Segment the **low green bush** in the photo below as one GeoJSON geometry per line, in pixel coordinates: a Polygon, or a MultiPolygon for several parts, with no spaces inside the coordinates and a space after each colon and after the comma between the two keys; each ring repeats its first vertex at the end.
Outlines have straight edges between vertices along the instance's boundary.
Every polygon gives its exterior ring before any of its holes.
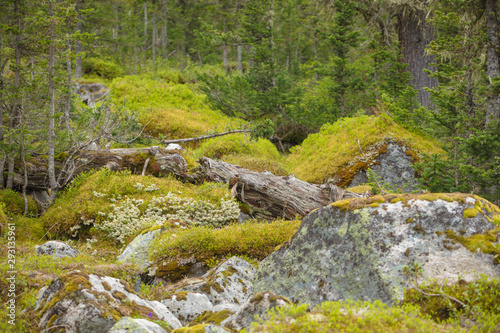
{"type": "MultiPolygon", "coordinates": [[[[5,189],[0,191],[0,202],[5,205],[4,212],[7,216],[12,217],[16,215],[23,215],[25,208],[24,199],[22,194],[12,190],[5,189]]],[[[28,215],[33,216],[38,214],[38,209],[37,205],[35,201],[31,196],[27,196],[28,202],[28,215]]]]}
{"type": "Polygon", "coordinates": [[[111,61],[99,58],[89,57],[83,59],[82,64],[82,69],[84,74],[89,77],[98,77],[110,80],[117,77],[123,75],[123,71],[121,67],[117,64],[111,61]]]}

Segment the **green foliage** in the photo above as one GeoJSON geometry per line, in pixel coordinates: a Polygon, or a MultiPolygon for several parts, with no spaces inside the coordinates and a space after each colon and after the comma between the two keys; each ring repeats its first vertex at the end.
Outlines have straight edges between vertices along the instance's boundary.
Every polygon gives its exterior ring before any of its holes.
{"type": "Polygon", "coordinates": [[[276,308],[268,311],[268,320],[260,319],[252,325],[249,332],[373,332],[441,332],[460,331],[459,325],[438,325],[427,317],[420,314],[417,307],[407,305],[400,307],[390,307],[379,301],[371,302],[362,302],[347,301],[343,302],[324,302],[311,309],[307,303],[276,308]]]}
{"type": "Polygon", "coordinates": [[[264,222],[258,222],[230,225],[222,229],[215,229],[203,227],[196,227],[189,229],[167,232],[156,238],[150,252],[150,258],[157,262],[161,262],[183,258],[189,258],[194,255],[198,261],[210,262],[214,259],[226,258],[227,256],[242,255],[259,260],[262,260],[275,250],[275,248],[290,239],[295,233],[299,226],[301,221],[284,221],[278,220],[270,223],[264,222]]]}
{"type": "Polygon", "coordinates": [[[123,71],[121,67],[116,63],[112,61],[106,60],[101,58],[85,57],[82,63],[83,73],[88,77],[92,77],[103,78],[109,80],[111,80],[120,76],[123,75],[123,71]]]}
{"type": "Polygon", "coordinates": [[[410,147],[418,153],[443,153],[437,141],[423,135],[409,131],[397,124],[387,115],[379,116],[363,116],[352,118],[344,118],[333,124],[324,125],[318,133],[310,135],[301,145],[293,148],[292,153],[286,161],[287,169],[302,180],[312,182],[322,182],[328,177],[333,177],[341,172],[348,162],[352,161],[356,156],[362,156],[360,148],[366,153],[370,152],[371,147],[384,142],[384,140],[390,139],[410,147]]]}
{"type": "MultiPolygon", "coordinates": [[[[8,217],[12,217],[16,215],[23,215],[25,208],[24,200],[22,194],[12,190],[0,190],[0,202],[4,204],[4,211],[8,217]]],[[[33,216],[38,215],[38,209],[37,205],[35,201],[31,196],[27,196],[28,202],[28,215],[33,216]]]]}
{"type": "Polygon", "coordinates": [[[468,282],[461,280],[454,284],[425,283],[418,287],[427,294],[438,295],[444,296],[433,296],[427,295],[415,289],[408,289],[405,294],[404,304],[409,304],[418,305],[422,314],[430,316],[435,320],[439,322],[453,322],[458,323],[467,321],[475,323],[474,331],[482,332],[494,332],[500,329],[500,279],[483,276],[477,280],[472,282],[468,282]],[[461,304],[446,296],[451,296],[464,304],[461,304]]]}

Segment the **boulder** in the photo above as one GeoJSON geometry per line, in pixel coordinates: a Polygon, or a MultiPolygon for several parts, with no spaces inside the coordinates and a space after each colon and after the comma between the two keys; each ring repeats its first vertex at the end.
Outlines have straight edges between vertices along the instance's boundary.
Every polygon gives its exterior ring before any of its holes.
{"type": "Polygon", "coordinates": [[[227,309],[219,311],[206,311],[202,314],[189,323],[187,326],[194,326],[206,324],[211,324],[215,325],[224,326],[225,324],[231,317],[234,313],[233,311],[227,309]]]}
{"type": "Polygon", "coordinates": [[[246,328],[248,330],[256,315],[263,319],[267,319],[267,311],[279,306],[285,306],[292,303],[287,298],[275,294],[268,291],[255,294],[248,299],[241,307],[228,321],[224,326],[234,330],[239,331],[246,328]]]}
{"type": "Polygon", "coordinates": [[[201,293],[181,291],[168,296],[167,298],[161,301],[181,322],[181,323],[185,325],[192,321],[204,313],[213,309],[213,305],[210,301],[207,296],[201,293]]]}
{"type": "Polygon", "coordinates": [[[129,317],[122,317],[111,329],[108,333],[168,333],[162,327],[157,324],[147,320],[143,319],[133,319],[129,317]]]}
{"type": "Polygon", "coordinates": [[[173,143],[169,143],[165,149],[166,152],[173,151],[178,152],[183,151],[183,149],[181,145],[173,143]]]}
{"type": "Polygon", "coordinates": [[[82,332],[108,332],[122,316],[137,316],[165,321],[173,328],[178,328],[182,326],[178,319],[160,302],[142,299],[133,291],[127,282],[106,276],[85,273],[80,271],[75,271],[55,279],[43,293],[40,299],[38,310],[40,315],[39,327],[43,330],[53,327],[60,327],[66,331],[82,332]]]}
{"type": "Polygon", "coordinates": [[[39,246],[35,246],[36,251],[38,255],[51,255],[57,258],[71,257],[75,257],[76,255],[80,254],[80,252],[67,244],[63,242],[57,241],[49,241],[44,244],[39,246]]]}
{"type": "Polygon", "coordinates": [[[77,83],[76,92],[80,97],[84,103],[86,103],[90,107],[94,107],[96,102],[109,95],[109,91],[104,84],[100,83],[82,84],[77,83]]]}
{"type": "Polygon", "coordinates": [[[149,267],[150,264],[148,256],[148,251],[150,248],[155,237],[161,233],[161,226],[158,226],[158,228],[150,230],[146,230],[140,234],[132,240],[118,257],[117,260],[120,262],[131,263],[136,264],[142,268],[143,270],[149,267]]]}
{"type": "Polygon", "coordinates": [[[208,273],[204,282],[199,283],[186,286],[177,291],[190,291],[205,294],[214,306],[213,312],[215,312],[227,309],[234,312],[238,310],[240,306],[244,303],[253,292],[251,279],[255,271],[254,267],[246,261],[237,257],[232,257],[213,270],[208,273]]]}
{"type": "MultiPolygon", "coordinates": [[[[406,193],[410,193],[418,189],[419,184],[415,176],[415,171],[412,166],[415,161],[412,151],[408,147],[400,145],[393,141],[390,141],[382,146],[382,150],[373,150],[377,155],[371,158],[370,167],[380,179],[380,183],[388,183],[391,187],[402,190],[406,193]]],[[[360,169],[353,177],[350,186],[356,186],[367,183],[368,179],[366,169],[360,169]]],[[[366,158],[365,155],[360,158],[366,158]]]]}
{"type": "Polygon", "coordinates": [[[494,255],[476,250],[481,248],[486,252],[496,251],[492,243],[497,241],[492,232],[500,222],[500,209],[482,198],[473,195],[459,194],[424,194],[416,195],[404,194],[342,200],[311,213],[306,217],[290,242],[268,256],[259,266],[253,280],[254,292],[270,290],[295,302],[318,304],[324,301],[353,300],[380,300],[389,304],[396,303],[403,298],[403,289],[409,285],[408,268],[418,268],[423,277],[452,282],[460,278],[467,281],[474,280],[479,273],[494,277],[500,275],[500,266],[494,264],[494,255]]]}

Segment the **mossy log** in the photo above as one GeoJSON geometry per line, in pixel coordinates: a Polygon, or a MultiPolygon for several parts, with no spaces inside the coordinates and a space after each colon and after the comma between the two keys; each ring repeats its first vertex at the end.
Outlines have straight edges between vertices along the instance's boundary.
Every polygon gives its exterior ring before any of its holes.
{"type": "MultiPolygon", "coordinates": [[[[168,153],[158,147],[144,148],[103,149],[83,151],[69,159],[67,154],[56,157],[56,176],[59,180],[59,184],[61,188],[70,182],[74,177],[83,172],[105,168],[116,171],[123,170],[129,170],[134,174],[142,174],[146,161],[149,158],[144,175],[150,175],[161,176],[172,175],[184,181],[196,182],[191,175],[188,175],[187,164],[184,158],[177,153],[168,153]]],[[[31,159],[27,164],[28,176],[28,191],[44,191],[49,188],[47,164],[47,160],[46,156],[39,156],[31,159]]],[[[14,181],[15,187],[20,189],[23,184],[24,178],[22,174],[22,168],[19,166],[16,171],[14,181]]]]}
{"type": "Polygon", "coordinates": [[[303,217],[313,210],[320,208],[332,202],[347,198],[360,197],[361,195],[344,190],[332,184],[316,185],[299,180],[292,175],[284,177],[275,176],[269,172],[254,172],[231,164],[203,157],[199,159],[200,167],[200,172],[207,181],[228,183],[232,190],[233,196],[237,197],[240,201],[250,206],[254,217],[265,218],[273,218],[280,217],[292,219],[298,215],[303,217]]]}

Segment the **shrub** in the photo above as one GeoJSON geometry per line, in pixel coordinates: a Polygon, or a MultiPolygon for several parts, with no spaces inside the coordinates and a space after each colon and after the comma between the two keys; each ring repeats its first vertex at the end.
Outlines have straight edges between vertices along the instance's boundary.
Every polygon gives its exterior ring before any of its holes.
{"type": "Polygon", "coordinates": [[[215,258],[224,258],[231,255],[245,256],[259,260],[262,260],[275,250],[280,245],[289,240],[296,232],[301,222],[297,220],[290,221],[278,220],[270,223],[264,222],[259,222],[229,225],[221,229],[213,229],[205,227],[196,227],[189,229],[176,229],[165,233],[156,239],[154,244],[151,248],[150,257],[155,261],[159,262],[181,258],[189,258],[193,255],[199,261],[209,262],[215,258]]]}
{"type": "Polygon", "coordinates": [[[99,58],[88,57],[83,59],[82,64],[83,73],[88,76],[94,77],[95,76],[103,78],[110,80],[119,76],[123,74],[122,68],[117,64],[111,61],[106,60],[99,58]]]}
{"type": "MultiPolygon", "coordinates": [[[[445,152],[439,147],[439,142],[417,133],[411,132],[395,123],[389,116],[383,115],[381,116],[363,116],[352,118],[344,118],[332,124],[327,124],[322,127],[319,133],[309,135],[302,145],[292,148],[292,154],[287,158],[286,165],[288,170],[304,181],[320,183],[329,177],[334,177],[342,172],[346,165],[357,157],[366,155],[370,149],[378,144],[382,145],[386,140],[392,140],[408,147],[418,153],[428,153],[441,154],[445,152]]],[[[368,168],[369,163],[361,159],[368,168]]]]}

